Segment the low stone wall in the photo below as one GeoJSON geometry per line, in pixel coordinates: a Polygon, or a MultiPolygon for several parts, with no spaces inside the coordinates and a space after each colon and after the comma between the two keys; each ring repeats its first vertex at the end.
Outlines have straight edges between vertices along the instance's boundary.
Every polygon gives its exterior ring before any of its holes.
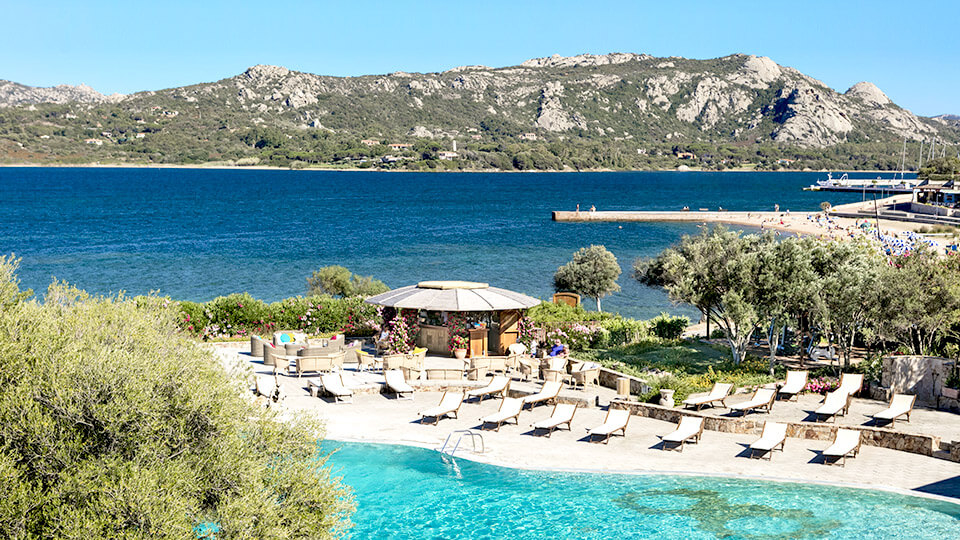
{"type": "Polygon", "coordinates": [[[650,388],[646,381],[637,377],[628,375],[606,368],[601,368],[599,374],[599,385],[608,388],[616,390],[617,386],[617,380],[620,378],[627,378],[630,382],[630,395],[636,395],[649,392],[650,388]]]}
{"type": "MultiPolygon", "coordinates": [[[[745,417],[722,417],[702,412],[666,407],[658,405],[617,399],[610,403],[612,408],[630,409],[631,414],[669,422],[678,422],[682,416],[703,417],[705,430],[733,433],[759,435],[766,420],[764,416],[759,414],[749,415],[745,417]]],[[[841,426],[861,431],[863,444],[930,456],[940,449],[940,438],[935,436],[902,432],[889,429],[864,426],[841,426]]],[[[787,437],[812,440],[829,441],[833,440],[838,426],[834,424],[801,422],[788,422],[787,437]]]]}

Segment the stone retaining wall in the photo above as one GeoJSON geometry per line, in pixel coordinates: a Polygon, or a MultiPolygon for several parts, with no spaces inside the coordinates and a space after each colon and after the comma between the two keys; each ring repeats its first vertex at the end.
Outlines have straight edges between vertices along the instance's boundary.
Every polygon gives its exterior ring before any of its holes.
{"type": "Polygon", "coordinates": [[[601,367],[599,374],[599,385],[616,390],[617,379],[622,378],[626,378],[630,380],[630,395],[636,395],[649,392],[650,388],[645,380],[606,368],[601,367]]]}
{"type": "MultiPolygon", "coordinates": [[[[631,414],[670,422],[678,422],[682,416],[703,417],[705,430],[733,433],[759,435],[766,420],[762,415],[749,415],[745,417],[722,417],[696,411],[671,408],[653,404],[618,399],[611,402],[611,407],[631,410],[631,414]]],[[[863,444],[930,456],[940,449],[940,438],[930,435],[908,433],[889,429],[864,426],[841,426],[861,431],[863,444]]],[[[832,441],[839,426],[835,424],[800,422],[787,422],[787,436],[809,440],[832,441]]]]}

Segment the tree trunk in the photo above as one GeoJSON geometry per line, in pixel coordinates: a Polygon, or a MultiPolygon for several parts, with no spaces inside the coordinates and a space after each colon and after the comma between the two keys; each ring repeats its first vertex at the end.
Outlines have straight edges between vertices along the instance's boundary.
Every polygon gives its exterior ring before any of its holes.
{"type": "Polygon", "coordinates": [[[597,310],[598,312],[602,312],[601,305],[601,300],[599,296],[597,298],[596,296],[597,310]]]}
{"type": "Polygon", "coordinates": [[[769,362],[770,375],[774,376],[775,372],[774,368],[776,363],[776,352],[778,348],[780,340],[780,333],[775,326],[775,318],[771,323],[770,336],[768,341],[770,353],[769,362]]]}

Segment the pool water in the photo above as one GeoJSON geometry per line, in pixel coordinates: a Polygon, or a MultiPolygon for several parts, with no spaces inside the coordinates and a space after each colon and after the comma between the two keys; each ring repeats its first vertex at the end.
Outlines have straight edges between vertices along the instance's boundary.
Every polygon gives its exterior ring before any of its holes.
{"type": "Polygon", "coordinates": [[[336,450],[328,462],[353,490],[357,504],[351,538],[656,538],[767,538],[790,539],[815,538],[960,538],[960,505],[898,494],[838,487],[728,478],[658,475],[636,475],[553,472],[505,468],[445,457],[431,450],[404,446],[326,441],[323,450],[336,450]]]}

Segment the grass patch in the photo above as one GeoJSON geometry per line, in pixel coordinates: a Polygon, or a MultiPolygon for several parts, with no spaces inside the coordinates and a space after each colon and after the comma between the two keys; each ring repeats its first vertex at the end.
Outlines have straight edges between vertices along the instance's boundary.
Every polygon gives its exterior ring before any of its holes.
{"type": "Polygon", "coordinates": [[[674,402],[679,403],[691,394],[708,391],[715,382],[733,383],[737,387],[752,387],[773,382],[783,375],[784,369],[778,366],[777,377],[770,377],[767,360],[750,356],[738,365],[733,364],[728,349],[693,340],[669,340],[648,339],[641,342],[604,349],[593,349],[577,353],[577,358],[597,362],[606,367],[645,379],[651,387],[651,391],[639,396],[640,401],[655,402],[659,397],[659,390],[663,388],[674,389],[674,402]]]}

